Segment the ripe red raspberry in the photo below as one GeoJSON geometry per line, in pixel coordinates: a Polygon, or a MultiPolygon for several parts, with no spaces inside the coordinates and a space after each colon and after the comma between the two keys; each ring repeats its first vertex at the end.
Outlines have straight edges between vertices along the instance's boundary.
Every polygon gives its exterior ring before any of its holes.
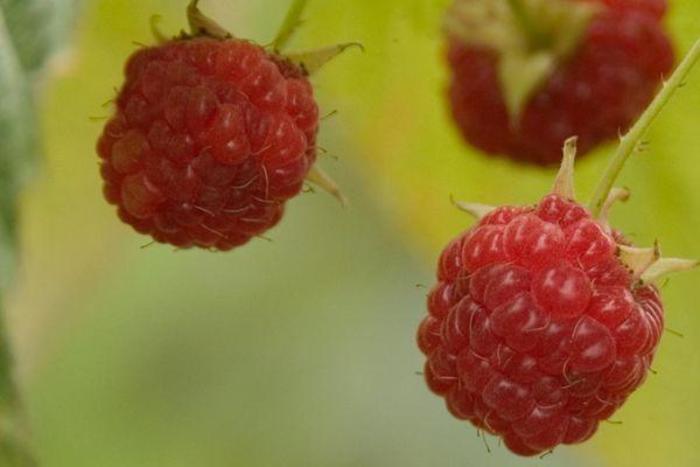
{"type": "Polygon", "coordinates": [[[645,379],[663,330],[663,310],[656,287],[637,284],[620,259],[613,233],[594,220],[585,208],[558,195],[549,195],[537,207],[497,209],[450,244],[441,257],[437,283],[429,298],[430,315],[422,322],[418,338],[421,350],[429,357],[424,370],[430,389],[445,397],[450,413],[502,438],[508,447],[519,455],[536,455],[562,444],[580,443],[594,434],[599,421],[609,418],[645,379]]]}
{"type": "Polygon", "coordinates": [[[422,321],[417,334],[418,346],[427,358],[423,371],[430,390],[444,398],[448,409],[457,419],[470,421],[476,428],[501,437],[512,452],[525,456],[541,454],[561,444],[575,444],[589,439],[596,431],[600,421],[608,419],[646,379],[664,328],[664,309],[655,282],[666,273],[696,266],[696,262],[660,258],[658,247],[647,249],[632,248],[622,235],[608,226],[607,213],[614,201],[627,199],[626,190],[613,190],[597,216],[573,200],[573,157],[575,150],[570,144],[554,192],[534,206],[489,208],[479,205],[461,205],[464,209],[480,218],[477,224],[451,242],[442,253],[437,270],[438,282],[428,296],[428,316],[422,321]]]}
{"type": "Polygon", "coordinates": [[[464,27],[475,30],[470,21],[479,21],[472,10],[487,2],[490,9],[506,0],[457,0],[448,14],[448,58],[452,73],[449,96],[453,117],[463,136],[469,143],[489,154],[504,155],[516,161],[545,165],[555,164],[559,161],[560,149],[565,139],[578,134],[580,154],[585,154],[602,143],[615,139],[631,125],[652,99],[663,76],[671,71],[674,60],[673,48],[661,22],[666,9],[666,0],[551,0],[543,5],[541,0],[516,0],[523,8],[518,16],[501,4],[500,16],[492,14],[482,27],[485,32],[464,31],[464,27]],[[557,8],[566,10],[564,15],[547,14],[557,8]],[[550,16],[557,19],[546,23],[550,16]],[[565,18],[570,22],[561,26],[565,18]]]}
{"type": "Polygon", "coordinates": [[[185,248],[194,246],[227,251],[245,243],[276,225],[282,218],[286,201],[298,195],[316,159],[316,137],[319,125],[319,112],[308,77],[309,69],[277,52],[231,36],[197,10],[195,0],[189,10],[194,33],[138,50],[129,59],[125,69],[126,80],[116,100],[116,113],[106,126],[97,147],[101,160],[105,196],[110,203],[117,205],[120,218],[140,233],[149,234],[157,241],[185,248]]]}

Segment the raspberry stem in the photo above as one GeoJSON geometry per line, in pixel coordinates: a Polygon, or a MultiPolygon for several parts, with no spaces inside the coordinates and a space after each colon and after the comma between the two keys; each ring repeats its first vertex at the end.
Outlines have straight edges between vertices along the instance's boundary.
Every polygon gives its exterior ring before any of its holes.
{"type": "Polygon", "coordinates": [[[657,117],[677,91],[684,83],[690,72],[700,59],[700,39],[693,46],[671,77],[665,81],[661,90],[654,100],[635,124],[621,139],[617,151],[605,172],[593,196],[589,206],[594,217],[599,217],[604,207],[610,193],[626,162],[633,153],[638,152],[644,136],[657,117]]]}

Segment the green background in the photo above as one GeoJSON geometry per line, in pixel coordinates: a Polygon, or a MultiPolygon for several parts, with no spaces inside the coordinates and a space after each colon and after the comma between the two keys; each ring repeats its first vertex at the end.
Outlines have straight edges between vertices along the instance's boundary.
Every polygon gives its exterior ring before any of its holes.
{"type": "MultiPolygon", "coordinates": [[[[448,197],[492,203],[530,203],[547,192],[554,174],[484,157],[464,147],[447,118],[443,98],[446,79],[438,22],[446,0],[311,0],[304,26],[293,44],[297,49],[357,39],[365,45],[367,53],[348,52],[314,78],[323,112],[339,111],[324,122],[320,144],[330,153],[319,163],[340,181],[352,204],[343,211],[330,196],[308,193],[292,202],[282,225],[271,233],[272,242],[261,240],[230,254],[181,251],[149,243],[119,222],[102,197],[94,144],[110,108],[101,104],[113,98],[125,58],[141,43],[152,42],[147,21],[152,14],[164,15],[163,30],[175,35],[184,24],[184,0],[87,0],[71,34],[72,47],[51,59],[50,76],[37,89],[44,162],[21,201],[22,262],[9,307],[21,381],[32,420],[36,446],[44,467],[415,466],[700,466],[696,442],[700,429],[697,395],[700,391],[700,318],[697,313],[697,272],[675,278],[664,288],[669,327],[685,334],[682,340],[667,332],[648,382],[614,418],[623,424],[603,424],[597,436],[583,446],[562,448],[543,460],[524,460],[511,455],[492,438],[490,455],[472,427],[452,419],[416,373],[423,363],[414,343],[415,330],[425,310],[424,299],[441,246],[472,222],[452,208],[448,197]]],[[[612,218],[641,245],[660,239],[666,254],[700,257],[697,241],[700,173],[697,162],[700,72],[696,72],[650,132],[651,150],[630,161],[620,182],[632,189],[634,198],[612,218]]],[[[239,36],[267,42],[284,16],[287,0],[202,0],[202,7],[239,36]]],[[[700,33],[700,2],[675,0],[669,21],[680,54],[700,33]]],[[[587,197],[605,164],[609,146],[581,162],[578,174],[580,193],[587,197]]]]}

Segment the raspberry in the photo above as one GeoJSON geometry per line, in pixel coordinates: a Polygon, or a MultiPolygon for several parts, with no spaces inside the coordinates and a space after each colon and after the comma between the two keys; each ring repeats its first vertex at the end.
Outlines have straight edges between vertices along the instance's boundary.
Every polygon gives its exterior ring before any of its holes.
{"type": "Polygon", "coordinates": [[[585,441],[594,433],[599,422],[609,417],[645,379],[663,329],[663,308],[655,286],[639,286],[618,258],[614,235],[595,221],[583,207],[556,194],[545,197],[537,206],[520,209],[506,207],[498,209],[450,244],[441,257],[438,283],[429,296],[429,314],[419,330],[419,347],[428,357],[425,373],[432,390],[445,397],[448,407],[454,415],[503,438],[507,446],[517,454],[532,455],[547,451],[562,443],[570,444],[585,441]]]}
{"type": "Polygon", "coordinates": [[[621,233],[608,226],[607,212],[616,201],[628,199],[627,190],[612,189],[595,213],[573,200],[573,175],[574,139],[567,141],[566,156],[553,192],[533,206],[492,208],[481,205],[458,204],[480,220],[450,243],[441,254],[437,270],[438,282],[428,295],[428,316],[423,319],[417,334],[418,347],[427,358],[423,371],[429,388],[444,399],[450,413],[458,419],[471,422],[476,428],[501,437],[508,448],[517,455],[530,456],[549,451],[559,445],[580,443],[592,437],[601,421],[609,419],[646,379],[664,329],[664,308],[655,282],[665,274],[694,267],[698,262],[661,258],[658,247],[647,249],[633,248],[621,233]]]}
{"type": "Polygon", "coordinates": [[[490,15],[490,23],[481,27],[491,34],[499,26],[509,41],[495,40],[484,33],[465,32],[474,9],[490,8],[505,1],[456,0],[448,15],[448,59],[452,72],[449,96],[453,117],[463,136],[470,144],[489,154],[504,155],[516,161],[542,165],[558,163],[562,144],[571,134],[579,137],[579,154],[583,155],[603,143],[614,139],[628,128],[650,102],[663,76],[671,71],[674,61],[673,48],[661,22],[666,9],[666,0],[551,0],[543,6],[541,0],[516,0],[524,12],[520,18],[526,27],[516,27],[507,6],[501,5],[501,16],[490,15]],[[558,16],[549,13],[558,8],[566,10],[558,16]],[[571,24],[559,24],[567,18],[571,24]],[[557,18],[547,23],[549,16],[557,18]]]}
{"type": "Polygon", "coordinates": [[[319,112],[308,77],[311,67],[277,53],[279,42],[271,51],[249,41],[234,38],[198,11],[195,0],[188,9],[194,33],[138,50],[129,59],[125,68],[126,80],[116,99],[116,113],[106,126],[97,147],[101,160],[106,200],[118,207],[119,217],[138,232],[150,235],[157,241],[182,248],[197,247],[226,250],[242,245],[275,226],[282,218],[286,202],[300,193],[316,159],[316,138],[319,126],[319,112]]]}

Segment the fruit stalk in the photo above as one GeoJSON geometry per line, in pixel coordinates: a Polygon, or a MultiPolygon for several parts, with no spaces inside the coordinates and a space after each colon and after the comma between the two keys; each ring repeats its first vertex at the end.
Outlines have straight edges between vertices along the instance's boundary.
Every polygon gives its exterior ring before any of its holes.
{"type": "Polygon", "coordinates": [[[693,46],[676,70],[668,80],[664,82],[663,87],[654,100],[638,120],[626,134],[622,136],[617,151],[605,172],[594,194],[589,207],[594,217],[599,217],[611,191],[626,162],[632,154],[639,151],[644,136],[662,110],[682,85],[690,72],[700,59],[700,39],[693,46]]]}

